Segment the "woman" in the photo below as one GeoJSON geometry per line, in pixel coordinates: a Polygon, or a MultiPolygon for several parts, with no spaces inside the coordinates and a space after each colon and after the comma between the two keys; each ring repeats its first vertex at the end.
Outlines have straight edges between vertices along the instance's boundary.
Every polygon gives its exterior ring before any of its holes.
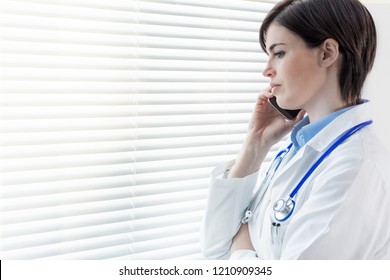
{"type": "Polygon", "coordinates": [[[202,251],[207,258],[256,259],[390,259],[390,173],[389,156],[371,128],[370,103],[361,99],[361,92],[366,76],[373,66],[376,49],[376,34],[374,22],[368,10],[357,0],[287,0],[279,3],[269,12],[260,29],[260,43],[262,48],[270,57],[262,75],[270,78],[270,86],[259,95],[245,141],[235,161],[219,166],[213,171],[207,207],[202,230],[202,251]],[[267,174],[261,176],[262,163],[271,147],[282,139],[291,131],[289,148],[280,152],[267,174]],[[277,98],[278,106],[287,109],[302,109],[295,120],[287,121],[267,102],[273,97],[277,98]],[[258,186],[258,177],[266,178],[258,186]]]}

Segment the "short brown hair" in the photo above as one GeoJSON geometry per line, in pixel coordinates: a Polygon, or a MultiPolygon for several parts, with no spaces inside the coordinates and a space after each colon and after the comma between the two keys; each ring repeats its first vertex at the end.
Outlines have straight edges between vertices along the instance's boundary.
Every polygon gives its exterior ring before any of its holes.
{"type": "Polygon", "coordinates": [[[314,48],[319,46],[322,42],[329,38],[336,40],[339,45],[339,50],[342,55],[342,59],[341,66],[339,70],[339,84],[341,91],[341,96],[343,100],[350,104],[356,104],[360,102],[362,88],[367,75],[373,67],[376,51],[377,40],[375,24],[371,15],[365,6],[357,0],[284,0],[275,5],[272,10],[268,13],[261,26],[259,36],[261,48],[266,52],[266,34],[271,23],[275,22],[291,31],[303,39],[308,47],[314,48]]]}

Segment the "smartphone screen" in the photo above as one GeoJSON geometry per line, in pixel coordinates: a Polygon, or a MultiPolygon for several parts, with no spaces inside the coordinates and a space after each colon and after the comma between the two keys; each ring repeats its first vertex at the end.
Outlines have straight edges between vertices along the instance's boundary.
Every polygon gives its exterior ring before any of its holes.
{"type": "Polygon", "coordinates": [[[280,107],[279,106],[276,101],[276,97],[275,96],[271,98],[268,101],[277,111],[283,115],[286,119],[291,120],[295,119],[300,111],[301,111],[300,109],[294,110],[290,110],[284,109],[280,107]]]}

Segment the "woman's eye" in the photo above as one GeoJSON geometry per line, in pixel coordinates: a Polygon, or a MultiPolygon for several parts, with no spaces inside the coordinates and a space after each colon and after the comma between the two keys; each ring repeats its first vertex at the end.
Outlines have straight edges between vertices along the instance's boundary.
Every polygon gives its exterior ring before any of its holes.
{"type": "Polygon", "coordinates": [[[279,52],[275,52],[274,55],[275,57],[279,58],[283,58],[285,54],[285,52],[283,51],[277,51],[279,52]]]}

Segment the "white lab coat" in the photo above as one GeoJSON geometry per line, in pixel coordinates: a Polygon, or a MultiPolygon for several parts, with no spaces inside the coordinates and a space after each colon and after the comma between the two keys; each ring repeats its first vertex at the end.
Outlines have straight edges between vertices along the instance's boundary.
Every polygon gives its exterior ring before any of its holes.
{"type": "Polygon", "coordinates": [[[390,172],[389,155],[375,135],[372,126],[365,127],[351,136],[325,159],[306,181],[295,197],[296,205],[294,213],[280,228],[279,235],[281,245],[273,244],[271,240],[271,220],[272,206],[277,199],[287,197],[308,169],[334,139],[351,127],[371,119],[368,101],[349,110],[338,117],[315,136],[290,159],[292,152],[287,154],[248,225],[251,240],[255,250],[240,250],[230,255],[231,240],[240,227],[240,222],[258,184],[258,179],[262,171],[252,174],[244,178],[226,179],[224,174],[234,162],[224,164],[216,168],[212,173],[207,206],[202,226],[201,241],[202,251],[205,257],[215,259],[311,259],[390,259],[390,172]]]}

